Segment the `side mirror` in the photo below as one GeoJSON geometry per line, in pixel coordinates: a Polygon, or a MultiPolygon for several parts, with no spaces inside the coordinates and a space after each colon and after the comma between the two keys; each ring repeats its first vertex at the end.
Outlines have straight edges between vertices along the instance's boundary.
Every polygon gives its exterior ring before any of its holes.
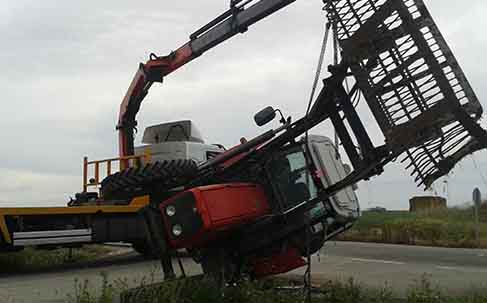
{"type": "Polygon", "coordinates": [[[273,120],[276,116],[276,112],[273,107],[269,106],[258,112],[254,117],[254,119],[256,123],[258,126],[262,126],[268,123],[273,120]]]}

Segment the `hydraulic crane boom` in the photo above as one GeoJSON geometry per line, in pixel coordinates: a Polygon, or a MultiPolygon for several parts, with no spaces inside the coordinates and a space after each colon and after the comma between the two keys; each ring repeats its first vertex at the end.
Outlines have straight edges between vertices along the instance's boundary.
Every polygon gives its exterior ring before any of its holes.
{"type": "Polygon", "coordinates": [[[250,4],[254,0],[232,0],[230,9],[194,33],[190,37],[190,41],[179,48],[167,56],[158,56],[151,54],[149,60],[144,64],[141,63],[121,104],[117,129],[119,132],[119,151],[120,157],[125,157],[134,154],[134,130],[137,123],[135,119],[141,104],[153,83],[158,82],[162,83],[164,77],[201,55],[205,52],[236,35],[245,32],[250,26],[292,3],[297,0],[261,0],[246,9],[246,5],[250,4]]]}

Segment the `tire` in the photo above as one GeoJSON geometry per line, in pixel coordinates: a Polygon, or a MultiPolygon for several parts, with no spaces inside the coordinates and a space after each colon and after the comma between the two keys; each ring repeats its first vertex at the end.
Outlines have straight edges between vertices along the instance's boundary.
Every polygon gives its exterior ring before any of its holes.
{"type": "Polygon", "coordinates": [[[205,251],[201,257],[200,263],[204,275],[211,280],[215,281],[219,285],[223,285],[226,283],[231,283],[240,280],[241,273],[241,269],[240,262],[230,257],[229,253],[222,249],[210,249],[205,251]]]}
{"type": "Polygon", "coordinates": [[[143,256],[147,259],[153,259],[157,258],[157,254],[153,251],[151,246],[150,245],[150,244],[145,241],[138,241],[132,243],[132,248],[138,253],[143,256]]]}
{"type": "Polygon", "coordinates": [[[157,162],[149,163],[142,167],[137,167],[129,168],[109,176],[102,181],[100,191],[104,200],[128,200],[136,196],[143,195],[155,190],[165,190],[182,185],[186,183],[196,176],[198,172],[196,163],[192,160],[187,160],[182,160],[158,161],[157,162]]]}
{"type": "MultiPolygon", "coordinates": [[[[321,232],[313,233],[310,229],[309,234],[309,254],[313,254],[319,251],[323,246],[325,242],[325,235],[324,231],[319,231],[321,232]]],[[[291,237],[291,241],[293,246],[297,248],[300,253],[303,257],[307,256],[308,248],[306,241],[307,236],[306,234],[307,232],[306,229],[291,237]]]]}

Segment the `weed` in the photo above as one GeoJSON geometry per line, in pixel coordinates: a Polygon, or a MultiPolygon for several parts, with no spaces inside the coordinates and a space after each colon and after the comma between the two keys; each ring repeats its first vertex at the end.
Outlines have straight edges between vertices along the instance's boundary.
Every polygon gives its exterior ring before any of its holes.
{"type": "MultiPolygon", "coordinates": [[[[149,277],[141,280],[138,288],[128,290],[128,284],[127,279],[119,280],[111,284],[106,273],[101,273],[102,285],[99,295],[95,295],[92,288],[87,280],[81,281],[75,280],[75,294],[68,297],[68,303],[105,303],[112,302],[115,297],[121,295],[121,302],[128,303],[211,303],[215,302],[228,303],[285,303],[304,302],[303,290],[293,289],[285,291],[277,287],[289,285],[289,281],[284,278],[259,281],[245,281],[237,285],[230,285],[222,288],[212,280],[201,277],[196,277],[174,280],[167,282],[155,284],[146,284],[152,279],[149,277]]],[[[483,289],[473,289],[462,296],[455,297],[447,296],[431,283],[429,276],[423,275],[419,280],[415,282],[408,291],[406,298],[399,298],[395,296],[393,291],[387,284],[381,288],[369,288],[351,278],[345,281],[329,281],[321,285],[317,292],[313,294],[312,303],[323,303],[327,302],[340,303],[477,303],[487,303],[487,292],[483,289]]]]}
{"type": "Polygon", "coordinates": [[[420,280],[416,281],[416,284],[412,287],[410,289],[408,293],[407,299],[408,303],[441,303],[445,302],[445,298],[441,294],[438,288],[432,286],[432,284],[427,275],[424,273],[420,280]]]}
{"type": "Polygon", "coordinates": [[[109,252],[109,249],[101,246],[93,245],[71,250],[66,248],[46,251],[47,250],[39,250],[29,247],[19,252],[5,253],[0,255],[0,266],[2,274],[37,271],[69,263],[76,263],[91,260],[109,252]]]}

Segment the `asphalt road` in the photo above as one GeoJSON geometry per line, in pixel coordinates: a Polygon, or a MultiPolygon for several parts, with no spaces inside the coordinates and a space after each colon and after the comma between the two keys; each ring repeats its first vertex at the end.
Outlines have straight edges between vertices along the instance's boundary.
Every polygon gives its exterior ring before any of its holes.
{"type": "MultiPolygon", "coordinates": [[[[329,242],[319,256],[313,256],[313,279],[318,282],[330,279],[347,279],[351,277],[358,281],[367,285],[381,287],[386,284],[400,293],[405,291],[425,274],[434,284],[451,293],[456,293],[468,290],[472,287],[487,287],[487,250],[453,249],[341,242],[329,242]]],[[[102,280],[101,271],[107,274],[110,283],[117,285],[121,283],[133,287],[140,285],[142,280],[146,283],[159,282],[161,277],[159,266],[156,261],[144,261],[133,255],[129,255],[123,260],[118,260],[116,264],[97,264],[88,268],[60,270],[55,272],[13,276],[6,276],[0,277],[0,303],[9,302],[63,302],[71,296],[75,295],[75,283],[82,284],[87,281],[90,290],[99,290],[102,280]]],[[[186,273],[191,275],[200,273],[199,267],[189,260],[184,260],[186,273]]],[[[304,272],[301,268],[289,275],[299,275],[304,272]]]]}
{"type": "MultiPolygon", "coordinates": [[[[448,293],[454,294],[463,292],[475,288],[487,288],[487,250],[467,249],[455,249],[362,243],[342,242],[330,242],[325,245],[320,257],[314,256],[312,270],[314,280],[339,279],[345,280],[351,277],[355,280],[370,286],[382,287],[386,285],[399,293],[404,293],[418,282],[424,275],[436,286],[448,293]]],[[[299,270],[294,273],[302,274],[304,270],[299,270]]]]}

